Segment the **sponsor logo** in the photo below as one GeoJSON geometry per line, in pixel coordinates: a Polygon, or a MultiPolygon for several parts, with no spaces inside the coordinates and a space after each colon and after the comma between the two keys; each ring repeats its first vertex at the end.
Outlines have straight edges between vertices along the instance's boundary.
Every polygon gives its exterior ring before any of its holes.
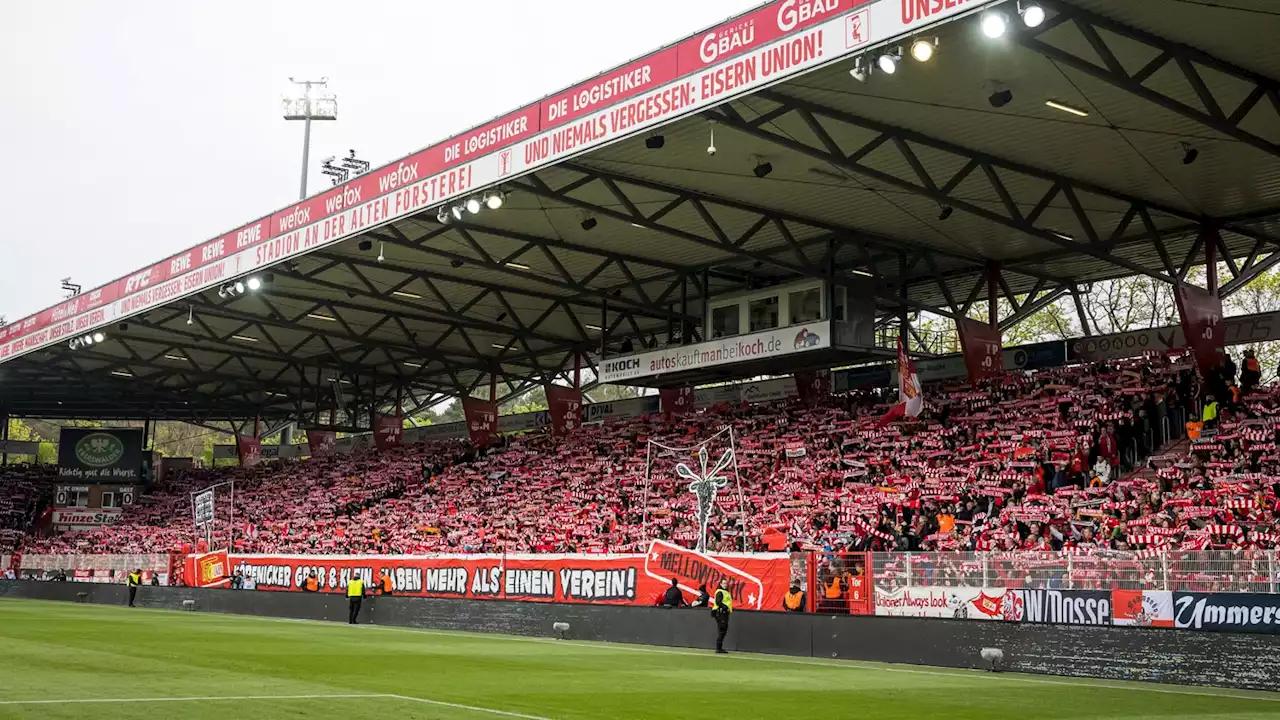
{"type": "Polygon", "coordinates": [[[795,349],[803,349],[818,346],[821,342],[821,336],[805,328],[796,335],[794,345],[795,349]]]}
{"type": "Polygon", "coordinates": [[[950,11],[965,4],[966,0],[901,0],[901,16],[903,25],[909,25],[913,23],[926,21],[946,11],[950,11]]]}
{"type": "Polygon", "coordinates": [[[123,443],[115,434],[105,433],[92,433],[85,436],[78,441],[75,448],[75,456],[80,463],[92,468],[101,468],[110,466],[118,462],[123,456],[125,448],[123,443]]]}
{"type": "Polygon", "coordinates": [[[620,374],[640,368],[640,362],[639,358],[623,358],[623,359],[607,361],[603,362],[603,373],[607,375],[616,374],[620,374]]]}
{"type": "Polygon", "coordinates": [[[786,0],[779,8],[777,19],[778,28],[784,32],[789,32],[794,29],[800,24],[806,24],[827,14],[838,12],[840,5],[840,0],[786,0]]]}
{"type": "Polygon", "coordinates": [[[1109,625],[1112,621],[1111,601],[1108,593],[1104,591],[1021,590],[1017,591],[1023,602],[1023,610],[1018,619],[1026,622],[1077,625],[1109,625]]]}
{"type": "Polygon", "coordinates": [[[715,62],[718,58],[754,44],[756,36],[754,19],[749,19],[738,25],[722,30],[714,31],[704,36],[699,49],[700,60],[708,64],[715,62]]]}
{"type": "Polygon", "coordinates": [[[1280,632],[1280,597],[1256,594],[1220,594],[1178,593],[1174,599],[1174,627],[1184,629],[1261,632],[1270,633],[1280,632]]]}

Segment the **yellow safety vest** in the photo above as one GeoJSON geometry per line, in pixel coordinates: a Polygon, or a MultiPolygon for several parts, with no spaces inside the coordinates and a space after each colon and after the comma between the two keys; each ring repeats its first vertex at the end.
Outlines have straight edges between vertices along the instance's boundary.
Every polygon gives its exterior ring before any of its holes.
{"type": "Polygon", "coordinates": [[[347,589],[347,597],[363,597],[364,593],[364,581],[359,578],[354,578],[349,581],[347,589]]]}
{"type": "Polygon", "coordinates": [[[1207,404],[1204,408],[1202,416],[1202,422],[1208,422],[1216,419],[1218,415],[1218,404],[1215,400],[1215,402],[1207,404]]]}
{"type": "Polygon", "coordinates": [[[140,586],[141,582],[141,576],[136,573],[130,573],[127,577],[127,585],[133,587],[140,586]]]}
{"type": "Polygon", "coordinates": [[[712,609],[723,609],[729,612],[733,611],[733,602],[730,592],[726,589],[718,589],[712,597],[712,609]],[[720,601],[723,596],[723,602],[720,601]]]}

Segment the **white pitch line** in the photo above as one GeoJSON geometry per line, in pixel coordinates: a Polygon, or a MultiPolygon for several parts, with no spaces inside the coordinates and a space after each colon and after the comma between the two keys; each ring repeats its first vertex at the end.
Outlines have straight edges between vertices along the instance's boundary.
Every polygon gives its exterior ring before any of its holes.
{"type": "Polygon", "coordinates": [[[547,717],[475,706],[428,699],[424,698],[394,694],[387,694],[382,697],[394,698],[399,700],[416,702],[438,706],[508,717],[521,718],[527,720],[553,720],[547,717]]]}
{"type": "Polygon", "coordinates": [[[298,695],[232,696],[178,697],[124,698],[39,699],[35,700],[0,700],[0,705],[46,705],[69,704],[128,703],[191,702],[200,701],[234,701],[267,700],[324,699],[351,699],[356,698],[365,699],[391,697],[385,694],[304,694],[298,695]]]}

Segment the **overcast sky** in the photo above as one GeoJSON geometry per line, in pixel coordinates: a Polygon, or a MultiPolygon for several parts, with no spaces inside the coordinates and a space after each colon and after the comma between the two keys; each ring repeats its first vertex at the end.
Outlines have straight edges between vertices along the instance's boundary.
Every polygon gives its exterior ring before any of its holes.
{"type": "Polygon", "coordinates": [[[690,34],[759,3],[755,0],[647,0],[627,3],[581,0],[454,2],[423,0],[340,2],[329,0],[163,0],[3,0],[0,6],[0,157],[9,169],[0,175],[0,311],[10,322],[60,301],[59,279],[69,276],[88,290],[292,202],[297,198],[303,127],[280,118],[280,97],[289,77],[328,77],[339,100],[339,121],[313,126],[311,193],[329,185],[314,160],[356,149],[359,157],[380,165],[690,34]]]}

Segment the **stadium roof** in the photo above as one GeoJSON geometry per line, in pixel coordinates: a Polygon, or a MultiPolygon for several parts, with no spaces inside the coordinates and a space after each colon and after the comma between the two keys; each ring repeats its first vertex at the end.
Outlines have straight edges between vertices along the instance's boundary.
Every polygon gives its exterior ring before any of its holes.
{"type": "Polygon", "coordinates": [[[699,323],[703,299],[797,278],[820,278],[855,289],[874,284],[878,310],[887,321],[906,308],[956,316],[987,297],[988,281],[1014,305],[1004,327],[1096,280],[1139,274],[1173,282],[1213,251],[1229,268],[1220,290],[1230,294],[1280,259],[1280,51],[1280,16],[1269,0],[1234,0],[1232,9],[1181,0],[1039,0],[1047,18],[1035,29],[1021,23],[1015,2],[983,0],[779,0],[288,208],[0,331],[0,410],[48,417],[307,418],[330,405],[334,388],[363,407],[393,405],[399,393],[407,410],[484,385],[496,374],[505,395],[572,371],[575,356],[589,369],[601,351],[679,341],[682,320],[699,323]],[[441,222],[454,205],[490,190],[506,193],[502,207],[441,222]],[[928,64],[911,59],[910,40],[937,38],[935,56],[928,64]],[[221,298],[219,288],[252,275],[265,283],[257,290],[221,298]],[[994,11],[1010,21],[1002,39],[985,38],[980,25],[994,11]],[[66,341],[99,327],[109,340],[72,351],[66,341]],[[878,69],[879,55],[901,46],[906,54],[892,75],[878,69]],[[872,68],[862,82],[850,76],[853,68],[872,68]]]}

